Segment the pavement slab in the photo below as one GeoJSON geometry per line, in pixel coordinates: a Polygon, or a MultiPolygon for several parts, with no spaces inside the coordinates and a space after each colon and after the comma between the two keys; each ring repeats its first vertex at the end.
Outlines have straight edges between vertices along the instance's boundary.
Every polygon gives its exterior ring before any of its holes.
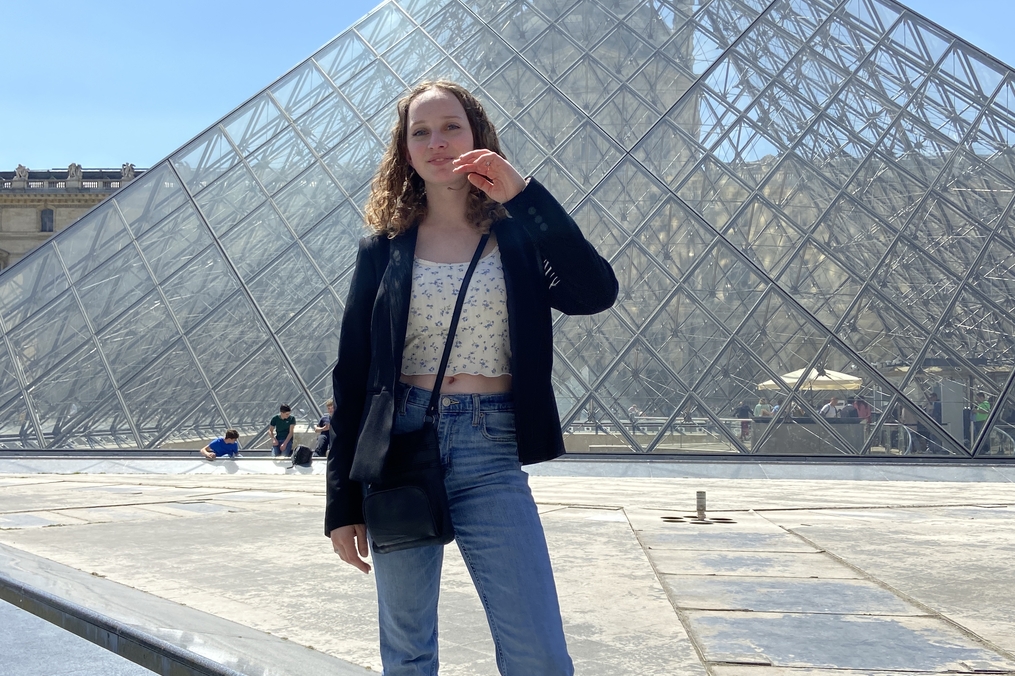
{"type": "Polygon", "coordinates": [[[822,553],[796,553],[741,551],[713,551],[652,549],[648,552],[659,574],[715,576],[746,576],[792,578],[858,578],[859,574],[822,553]]]}
{"type": "Polygon", "coordinates": [[[836,669],[947,672],[991,671],[1000,672],[1015,671],[1015,661],[1006,659],[964,635],[948,623],[936,618],[916,617],[876,617],[853,615],[706,612],[692,611],[688,615],[692,630],[700,642],[706,659],[713,662],[746,663],[788,667],[815,667],[836,669]]]}

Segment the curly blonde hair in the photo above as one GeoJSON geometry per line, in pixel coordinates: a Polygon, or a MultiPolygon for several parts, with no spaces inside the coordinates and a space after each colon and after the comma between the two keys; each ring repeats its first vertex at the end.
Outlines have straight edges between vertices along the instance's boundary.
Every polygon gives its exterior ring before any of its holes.
{"type": "MultiPolygon", "coordinates": [[[[420,83],[397,103],[397,120],[391,132],[391,140],[372,181],[370,194],[366,207],[366,226],[375,233],[393,238],[407,231],[421,220],[428,213],[424,181],[409,164],[407,142],[408,114],[410,105],[415,98],[426,91],[437,89],[452,93],[462,104],[472,131],[474,148],[490,150],[504,157],[495,128],[480,102],[462,86],[449,81],[439,80],[420,83]]],[[[504,207],[469,182],[469,196],[467,204],[467,218],[479,231],[487,232],[493,222],[508,217],[504,207]]]]}

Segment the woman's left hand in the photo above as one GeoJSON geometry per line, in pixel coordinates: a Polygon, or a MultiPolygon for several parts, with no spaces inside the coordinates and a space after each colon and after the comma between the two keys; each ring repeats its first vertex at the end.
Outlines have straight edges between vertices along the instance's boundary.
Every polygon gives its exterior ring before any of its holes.
{"type": "Polygon", "coordinates": [[[509,201],[519,194],[526,186],[526,181],[508,161],[493,151],[482,149],[466,152],[454,160],[454,174],[465,174],[470,182],[483,191],[492,199],[500,203],[509,201]]]}

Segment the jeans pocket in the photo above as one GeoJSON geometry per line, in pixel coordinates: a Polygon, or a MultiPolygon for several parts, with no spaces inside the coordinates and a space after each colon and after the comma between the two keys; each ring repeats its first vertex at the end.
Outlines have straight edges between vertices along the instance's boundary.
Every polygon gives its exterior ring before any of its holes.
{"type": "Polygon", "coordinates": [[[493,441],[505,441],[516,442],[515,416],[514,412],[506,411],[486,411],[482,413],[482,421],[481,430],[484,438],[493,441]]]}

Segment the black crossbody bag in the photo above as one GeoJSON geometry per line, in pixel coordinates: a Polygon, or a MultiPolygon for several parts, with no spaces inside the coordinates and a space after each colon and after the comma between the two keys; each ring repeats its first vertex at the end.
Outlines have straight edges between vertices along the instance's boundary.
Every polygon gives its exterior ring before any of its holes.
{"type": "Polygon", "coordinates": [[[380,481],[365,484],[363,507],[364,518],[373,549],[377,552],[384,553],[428,545],[446,544],[454,540],[454,529],[451,518],[437,433],[438,405],[441,384],[445,373],[469,282],[490,235],[483,235],[462,281],[435,383],[421,430],[391,436],[390,447],[380,481]]]}

